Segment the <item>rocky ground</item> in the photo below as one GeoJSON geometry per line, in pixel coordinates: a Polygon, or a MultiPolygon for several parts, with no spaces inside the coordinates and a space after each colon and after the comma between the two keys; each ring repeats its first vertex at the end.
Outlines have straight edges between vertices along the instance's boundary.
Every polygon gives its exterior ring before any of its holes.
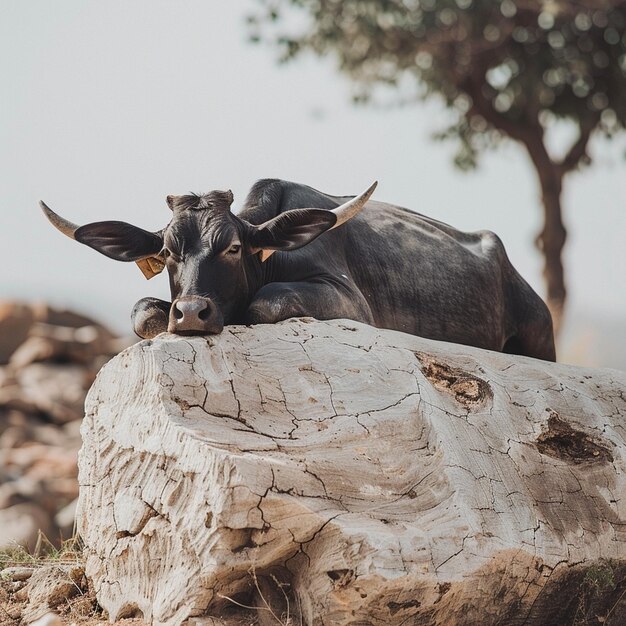
{"type": "MultiPolygon", "coordinates": [[[[0,553],[0,626],[111,626],[108,614],[98,605],[93,587],[85,576],[79,547],[70,541],[69,547],[42,557],[35,558],[21,550],[0,553]]],[[[241,611],[241,607],[232,607],[239,609],[237,617],[207,618],[189,621],[187,626],[263,626],[270,624],[294,626],[298,623],[288,618],[279,618],[273,613],[265,620],[259,618],[256,610],[241,611]]],[[[113,622],[113,626],[148,626],[141,618],[131,615],[113,622]]]]}
{"type": "MultiPolygon", "coordinates": [[[[98,605],[93,587],[85,576],[79,547],[70,542],[70,547],[36,559],[24,551],[6,552],[0,553],[0,626],[112,626],[108,614],[98,605]]],[[[299,622],[268,612],[267,619],[259,619],[258,610],[242,611],[242,606],[232,607],[237,609],[237,617],[225,615],[223,619],[213,618],[190,619],[187,626],[263,626],[271,624],[286,626],[296,626],[299,622]]],[[[148,626],[141,618],[131,615],[113,622],[113,626],[148,626]]]]}
{"type": "Polygon", "coordinates": [[[62,624],[94,624],[102,622],[106,619],[96,602],[94,593],[84,575],[79,552],[72,549],[66,550],[40,558],[34,558],[23,550],[17,549],[13,551],[6,551],[0,555],[0,625],[36,624],[40,626],[58,626],[62,624]]]}
{"type": "Polygon", "coordinates": [[[0,301],[0,550],[21,546],[36,552],[42,541],[58,546],[73,535],[74,513],[78,494],[77,475],[77,453],[80,446],[80,427],[86,393],[102,365],[132,341],[119,339],[98,322],[73,312],[56,310],[46,305],[0,301]]]}
{"type": "MultiPolygon", "coordinates": [[[[18,580],[13,579],[12,572],[0,576],[0,624],[8,626],[18,626],[29,623],[33,626],[104,626],[109,624],[108,616],[98,606],[92,589],[88,586],[80,568],[64,565],[50,565],[32,570],[23,567],[10,569],[15,570],[18,580]],[[30,580],[23,580],[24,575],[30,575],[30,580]],[[43,593],[41,589],[49,589],[43,593]],[[77,580],[73,578],[78,573],[77,580]]],[[[116,626],[146,626],[142,620],[137,618],[128,618],[116,622],[116,626]]]]}
{"type": "Polygon", "coordinates": [[[63,623],[91,624],[106,621],[82,572],[80,552],[72,542],[76,501],[78,495],[77,463],[84,398],[98,371],[106,361],[134,340],[121,340],[96,321],[73,312],[56,310],[46,305],[0,301],[0,624],[34,623],[52,609],[63,623]]]}
{"type": "MultiPolygon", "coordinates": [[[[69,540],[59,550],[48,547],[42,556],[36,557],[19,548],[0,552],[0,626],[147,626],[146,622],[139,617],[131,614],[112,623],[107,613],[98,604],[93,586],[84,573],[82,553],[79,541],[69,540]]],[[[214,618],[190,619],[187,626],[264,626],[271,624],[294,626],[298,623],[287,617],[267,613],[267,620],[259,619],[257,610],[242,611],[241,605],[231,606],[238,612],[236,616],[224,615],[223,619],[214,618]]]]}

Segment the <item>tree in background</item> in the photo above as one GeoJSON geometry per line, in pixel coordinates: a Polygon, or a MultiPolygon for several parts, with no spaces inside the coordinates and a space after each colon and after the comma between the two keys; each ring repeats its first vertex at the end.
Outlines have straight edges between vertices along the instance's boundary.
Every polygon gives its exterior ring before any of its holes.
{"type": "Polygon", "coordinates": [[[542,195],[544,221],[535,243],[543,255],[548,304],[552,312],[556,329],[560,328],[566,295],[561,253],[567,236],[562,217],[561,197],[565,175],[591,161],[586,149],[594,131],[610,138],[626,125],[626,0],[426,0],[259,0],[262,6],[249,20],[252,40],[278,43],[284,60],[289,60],[310,49],[319,55],[334,54],[338,60],[340,70],[354,80],[356,101],[367,101],[382,84],[403,92],[408,88],[419,97],[440,96],[453,113],[453,123],[436,136],[458,141],[455,163],[464,170],[474,167],[480,151],[497,145],[506,137],[524,145],[538,176],[542,195]],[[546,145],[546,129],[555,118],[567,120],[577,126],[578,136],[562,159],[550,155],[546,145]],[[291,24],[288,8],[308,18],[304,28],[291,24]]]}

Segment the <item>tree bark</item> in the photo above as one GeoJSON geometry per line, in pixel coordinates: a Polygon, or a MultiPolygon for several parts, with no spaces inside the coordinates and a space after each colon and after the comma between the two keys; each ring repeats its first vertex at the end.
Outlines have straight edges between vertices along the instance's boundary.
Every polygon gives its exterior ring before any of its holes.
{"type": "Polygon", "coordinates": [[[558,337],[562,325],[565,302],[567,294],[562,257],[562,253],[567,237],[567,232],[563,223],[561,199],[564,173],[565,169],[562,164],[554,162],[550,157],[544,145],[542,138],[528,137],[524,142],[537,173],[541,189],[544,219],[542,229],[536,239],[536,245],[543,255],[544,259],[544,265],[543,274],[546,285],[546,298],[553,320],[555,337],[558,337]]]}
{"type": "Polygon", "coordinates": [[[552,315],[555,335],[558,336],[562,323],[567,291],[565,285],[562,251],[565,244],[567,233],[562,220],[561,194],[562,190],[562,177],[553,170],[557,167],[553,164],[552,172],[539,172],[544,213],[544,223],[536,241],[537,246],[544,256],[544,265],[543,274],[546,285],[546,291],[547,303],[552,315]]]}
{"type": "Polygon", "coordinates": [[[542,201],[544,208],[544,225],[536,240],[537,247],[544,255],[544,277],[547,289],[547,302],[553,318],[555,336],[557,336],[562,325],[564,309],[567,294],[562,259],[562,252],[567,235],[562,218],[561,197],[564,176],[569,172],[579,167],[590,163],[587,147],[594,129],[600,120],[599,115],[592,115],[586,119],[579,121],[579,136],[561,161],[556,162],[549,156],[543,140],[544,133],[540,126],[533,126],[528,134],[519,139],[526,147],[537,172],[542,192],[542,201]]]}

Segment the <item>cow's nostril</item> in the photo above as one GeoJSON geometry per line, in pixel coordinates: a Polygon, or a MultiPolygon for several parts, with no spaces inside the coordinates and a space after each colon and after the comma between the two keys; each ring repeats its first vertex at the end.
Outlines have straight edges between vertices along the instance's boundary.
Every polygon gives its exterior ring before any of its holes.
{"type": "Polygon", "coordinates": [[[198,313],[198,316],[200,320],[205,321],[209,318],[210,314],[210,307],[207,306],[198,313]]]}
{"type": "Polygon", "coordinates": [[[209,298],[198,296],[186,296],[175,300],[170,310],[168,326],[168,331],[183,335],[204,334],[215,334],[221,332],[223,325],[223,319],[217,306],[211,302],[209,298]]]}

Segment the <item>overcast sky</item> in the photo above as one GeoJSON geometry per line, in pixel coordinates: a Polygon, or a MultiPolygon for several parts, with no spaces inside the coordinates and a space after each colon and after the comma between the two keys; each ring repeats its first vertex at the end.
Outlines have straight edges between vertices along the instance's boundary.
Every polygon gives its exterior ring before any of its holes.
{"type": "MultiPolygon", "coordinates": [[[[245,17],[255,2],[79,0],[4,0],[0,5],[0,65],[3,79],[0,150],[3,268],[0,280],[0,296],[44,300],[94,314],[120,332],[129,332],[129,313],[135,301],[147,294],[168,299],[167,278],[163,275],[147,283],[135,265],[114,262],[52,230],[39,211],[37,201],[42,199],[69,220],[80,223],[118,218],[155,231],[169,220],[165,195],[232,188],[237,208],[256,179],[276,177],[302,182],[334,194],[355,194],[379,179],[376,198],[406,206],[466,230],[489,228],[500,235],[515,266],[541,294],[541,260],[532,243],[541,219],[538,184],[523,149],[512,143],[482,159],[479,171],[463,175],[452,167],[453,145],[432,142],[429,135],[445,122],[445,111],[437,102],[390,110],[351,106],[349,84],[335,73],[332,60],[302,59],[287,66],[277,66],[275,51],[247,43],[245,17]]],[[[625,139],[609,143],[598,139],[592,143],[593,167],[566,180],[564,203],[569,236],[565,258],[570,298],[570,325],[582,317],[598,319],[592,337],[609,331],[603,320],[626,321],[626,167],[624,161],[625,139]]],[[[564,144],[566,131],[555,134],[555,150],[564,144]]]]}

